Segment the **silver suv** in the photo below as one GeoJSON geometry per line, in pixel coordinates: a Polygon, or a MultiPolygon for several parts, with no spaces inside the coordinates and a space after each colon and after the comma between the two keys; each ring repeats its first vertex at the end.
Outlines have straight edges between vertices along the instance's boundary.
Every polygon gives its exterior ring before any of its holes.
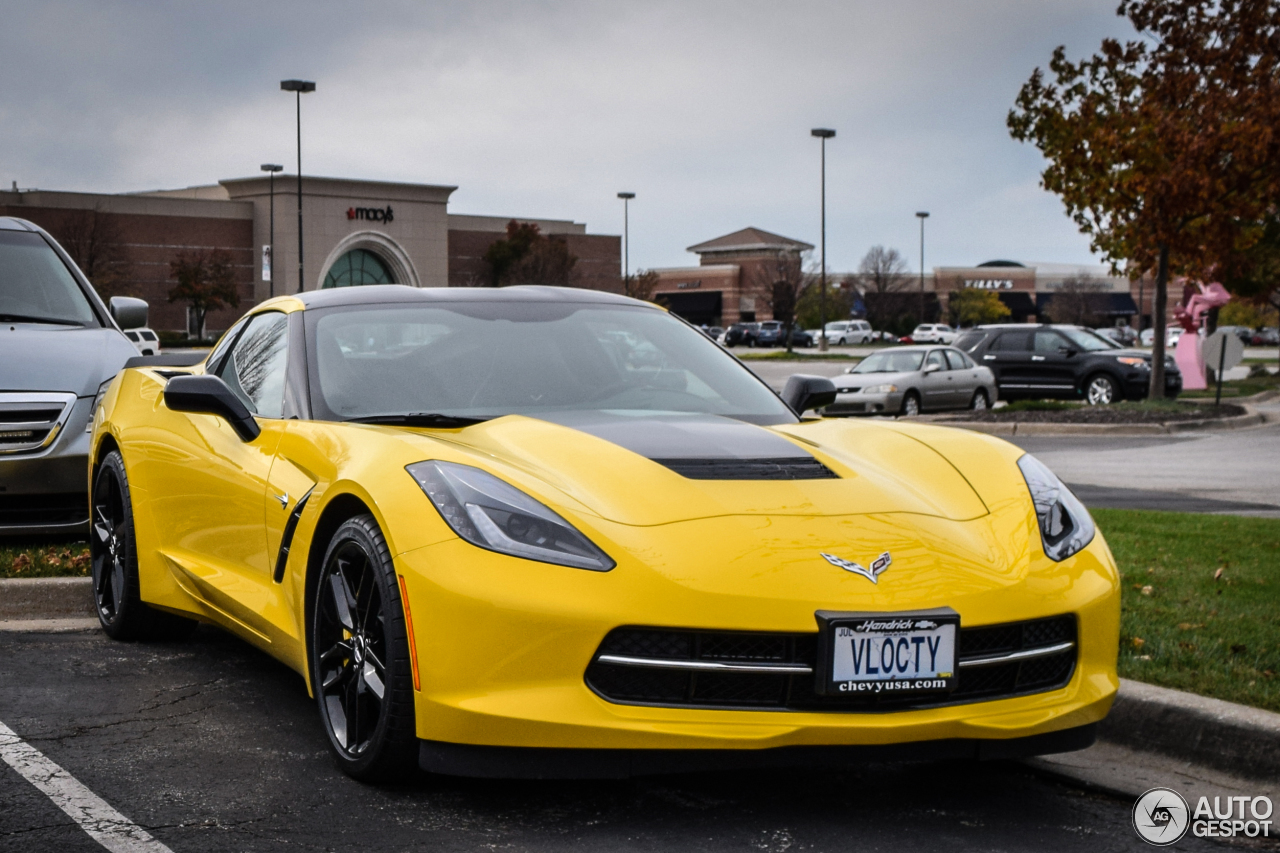
{"type": "Polygon", "coordinates": [[[115,296],[108,310],[65,251],[42,228],[24,220],[0,216],[0,535],[85,534],[88,530],[87,430],[94,399],[137,351],[120,329],[146,326],[147,304],[141,300],[115,296]]]}

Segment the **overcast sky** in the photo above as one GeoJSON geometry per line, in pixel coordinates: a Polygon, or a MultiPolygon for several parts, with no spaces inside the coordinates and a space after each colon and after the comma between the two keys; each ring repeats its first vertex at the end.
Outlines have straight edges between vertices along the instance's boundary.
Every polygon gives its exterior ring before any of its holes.
{"type": "Polygon", "coordinates": [[[1004,119],[1022,82],[1063,43],[1072,57],[1095,51],[1104,36],[1131,34],[1111,0],[846,0],[842,2],[401,2],[231,2],[175,4],[1,0],[0,179],[4,186],[111,192],[186,186],[253,174],[261,162],[294,163],[294,99],[277,88],[282,77],[314,79],[319,88],[303,100],[303,161],[306,174],[458,185],[449,209],[461,213],[576,219],[594,233],[622,233],[621,189],[638,193],[631,207],[632,268],[696,264],[685,246],[753,225],[816,244],[819,239],[819,145],[809,128],[827,125],[839,133],[827,146],[828,259],[833,270],[851,270],[874,243],[898,248],[918,267],[918,210],[928,210],[925,265],[967,265],[994,258],[1087,263],[1095,259],[1056,198],[1038,187],[1039,153],[1009,138],[1004,119]]]}

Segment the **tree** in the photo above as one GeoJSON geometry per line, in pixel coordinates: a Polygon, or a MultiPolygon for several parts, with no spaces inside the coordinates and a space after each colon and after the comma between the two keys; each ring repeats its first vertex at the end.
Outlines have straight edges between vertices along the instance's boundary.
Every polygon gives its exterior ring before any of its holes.
{"type": "Polygon", "coordinates": [[[129,284],[133,276],[133,269],[128,249],[116,218],[95,205],[94,209],[69,211],[55,227],[49,229],[104,300],[116,295],[125,295],[133,291],[129,284]]]}
{"type": "Polygon", "coordinates": [[[763,295],[769,303],[773,319],[783,324],[787,351],[792,350],[792,333],[795,327],[796,311],[802,293],[812,281],[812,276],[805,273],[803,256],[798,252],[782,250],[774,253],[751,268],[749,285],[752,290],[763,295]]]}
{"type": "Polygon", "coordinates": [[[1021,90],[1007,121],[1013,138],[1034,143],[1050,162],[1041,175],[1043,187],[1060,195],[1070,215],[1114,269],[1127,265],[1130,277],[1155,270],[1154,347],[1150,393],[1156,399],[1164,392],[1164,345],[1170,272],[1207,281],[1230,254],[1257,241],[1259,232],[1241,224],[1259,221],[1275,196],[1280,176],[1280,136],[1274,132],[1280,113],[1280,9],[1273,0],[1122,0],[1117,13],[1128,18],[1141,38],[1134,41],[1103,40],[1100,53],[1076,63],[1066,60],[1064,47],[1056,48],[1049,66],[1052,82],[1038,68],[1021,90]]]}
{"type": "MultiPolygon", "coordinates": [[[[1273,318],[1280,309],[1280,214],[1274,211],[1259,225],[1262,235],[1255,244],[1233,254],[1224,265],[1222,283],[1245,304],[1250,304],[1266,310],[1273,318]]],[[[1237,302],[1231,302],[1223,310],[1224,315],[1237,302]]]]}
{"type": "Polygon", "coordinates": [[[1105,315],[1100,309],[1106,286],[1087,274],[1065,278],[1060,288],[1052,297],[1044,311],[1051,321],[1057,323],[1094,327],[1099,325],[1104,321],[1105,315]]]}
{"type": "MultiPolygon", "coordinates": [[[[810,284],[801,291],[796,307],[796,328],[817,328],[821,322],[820,289],[813,280],[815,274],[809,273],[810,284]]],[[[829,281],[826,300],[827,306],[826,315],[829,320],[845,319],[850,316],[857,290],[847,281],[837,284],[829,281]]]]}
{"type": "Polygon", "coordinates": [[[875,245],[865,254],[860,263],[859,270],[859,280],[866,291],[878,293],[900,292],[908,289],[913,281],[907,274],[908,266],[906,261],[896,249],[875,245]]]}
{"type": "Polygon", "coordinates": [[[647,301],[651,299],[654,290],[659,282],[659,274],[653,270],[641,270],[624,280],[624,295],[636,299],[647,301]]]}
{"type": "Polygon", "coordinates": [[[203,338],[205,334],[205,322],[208,312],[226,307],[238,307],[240,300],[231,259],[228,253],[222,249],[204,250],[182,250],[170,264],[170,278],[177,282],[169,291],[168,302],[186,302],[194,315],[196,332],[203,338]]]}
{"type": "Polygon", "coordinates": [[[564,238],[542,236],[538,225],[531,223],[520,223],[512,220],[507,224],[506,237],[492,242],[482,258],[490,267],[491,275],[489,285],[495,287],[516,284],[537,284],[565,286],[570,284],[577,259],[569,250],[564,238]]]}
{"type": "Polygon", "coordinates": [[[948,301],[948,310],[952,324],[959,328],[998,322],[1011,316],[1011,312],[994,291],[972,288],[957,288],[951,292],[948,301]]]}

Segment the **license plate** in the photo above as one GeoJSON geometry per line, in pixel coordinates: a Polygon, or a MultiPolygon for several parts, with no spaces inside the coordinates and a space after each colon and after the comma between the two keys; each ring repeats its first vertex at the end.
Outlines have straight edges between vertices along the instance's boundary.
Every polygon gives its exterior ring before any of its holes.
{"type": "Polygon", "coordinates": [[[955,687],[959,615],[948,607],[933,610],[904,613],[843,613],[821,612],[817,614],[820,626],[819,684],[825,694],[849,697],[881,695],[897,696],[948,691],[955,687]]]}

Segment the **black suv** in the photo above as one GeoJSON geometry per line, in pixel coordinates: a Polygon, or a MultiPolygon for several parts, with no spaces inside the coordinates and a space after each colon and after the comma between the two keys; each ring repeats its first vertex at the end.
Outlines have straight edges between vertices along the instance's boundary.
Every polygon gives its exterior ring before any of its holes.
{"type": "MultiPolygon", "coordinates": [[[[962,333],[954,345],[994,372],[1001,399],[1038,398],[1082,399],[1093,405],[1146,398],[1150,383],[1152,354],[1141,350],[1127,349],[1086,329],[1077,326],[1009,324],[981,326],[962,333]]],[[[1172,357],[1165,357],[1165,397],[1176,398],[1182,388],[1182,377],[1172,357]]]]}
{"type": "Polygon", "coordinates": [[[735,323],[728,328],[725,334],[724,346],[731,347],[741,344],[751,347],[755,346],[760,327],[760,323],[735,323]]]}

